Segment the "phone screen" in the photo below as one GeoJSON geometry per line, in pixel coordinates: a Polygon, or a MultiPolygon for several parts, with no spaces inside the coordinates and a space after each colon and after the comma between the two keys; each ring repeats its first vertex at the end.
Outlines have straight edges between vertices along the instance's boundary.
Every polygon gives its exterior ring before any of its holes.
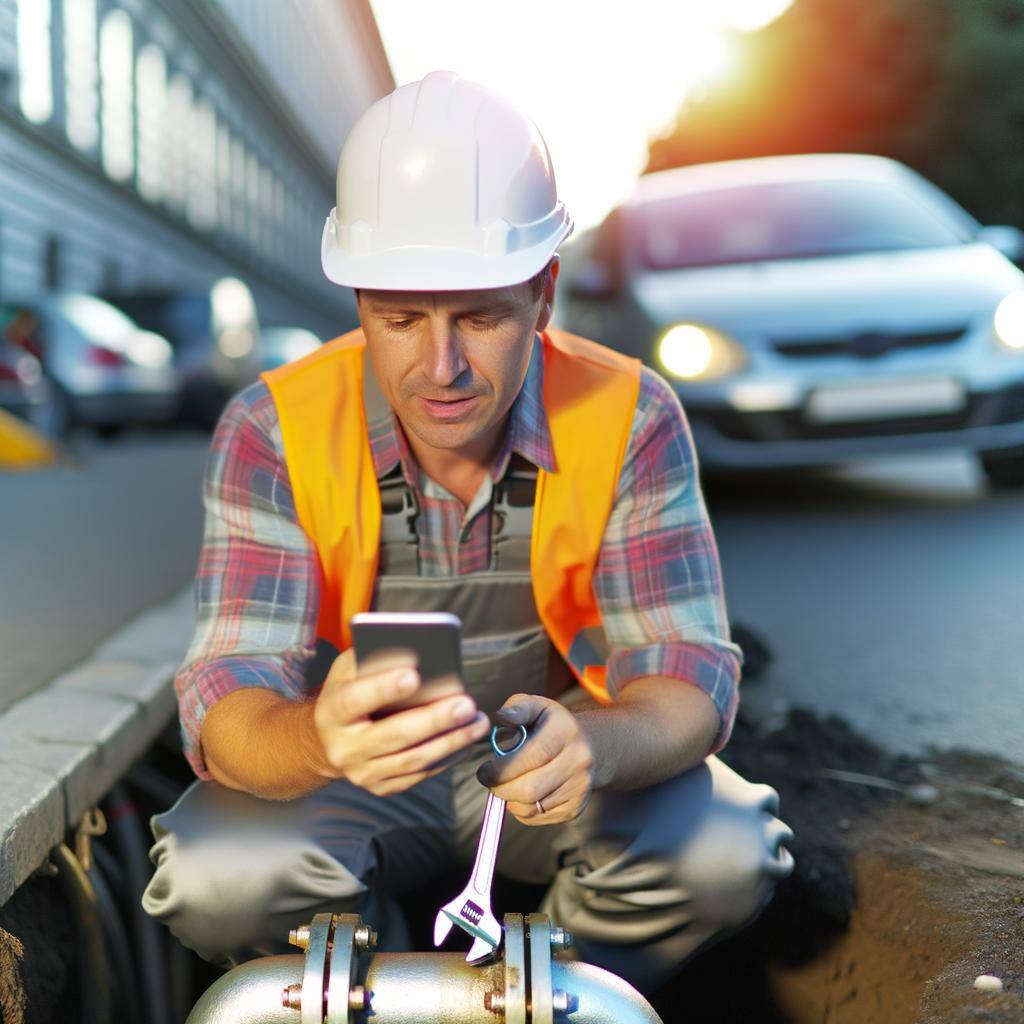
{"type": "Polygon", "coordinates": [[[384,667],[397,652],[411,651],[416,657],[422,684],[413,694],[378,711],[373,717],[377,717],[410,707],[419,706],[463,691],[460,639],[461,620],[451,613],[413,613],[370,612],[357,614],[352,620],[352,631],[357,664],[361,668],[377,666],[384,667]]]}

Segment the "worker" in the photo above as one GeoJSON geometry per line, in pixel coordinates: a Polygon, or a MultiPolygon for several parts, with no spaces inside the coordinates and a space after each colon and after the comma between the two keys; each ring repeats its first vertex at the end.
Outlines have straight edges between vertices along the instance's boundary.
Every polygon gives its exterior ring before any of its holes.
{"type": "Polygon", "coordinates": [[[753,921],[794,866],[774,789],[746,781],[718,759],[735,719],[741,651],[729,638],[719,563],[686,419],[673,389],[638,361],[551,327],[561,243],[572,230],[544,141],[532,121],[489,90],[449,72],[434,72],[378,101],[355,124],[340,153],[336,200],[322,239],[322,266],[330,281],[355,289],[361,328],[269,373],[231,400],[215,432],[204,485],[206,526],[196,585],[198,629],[176,681],[185,751],[198,779],[171,810],[153,818],[155,872],[143,904],[191,949],[222,965],[285,949],[284,936],[318,912],[357,912],[381,933],[381,949],[408,949],[409,935],[396,899],[472,859],[488,789],[508,803],[497,871],[517,880],[550,882],[541,910],[575,935],[574,953],[650,992],[704,947],[753,921]],[[453,611],[461,618],[465,692],[392,714],[374,715],[419,686],[414,660],[374,668],[355,664],[350,618],[367,610],[453,611]],[[530,738],[518,753],[498,760],[487,743],[492,723],[526,727],[530,738]]]}

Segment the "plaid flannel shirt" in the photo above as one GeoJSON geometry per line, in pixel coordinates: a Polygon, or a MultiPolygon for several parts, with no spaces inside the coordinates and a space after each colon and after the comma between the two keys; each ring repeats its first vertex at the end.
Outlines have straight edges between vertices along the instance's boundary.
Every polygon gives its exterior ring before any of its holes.
{"type": "MultiPolygon", "coordinates": [[[[266,384],[260,380],[239,393],[226,407],[214,435],[204,477],[205,530],[195,584],[197,631],[175,680],[186,756],[199,778],[211,779],[202,757],[200,734],[204,716],[216,702],[240,687],[261,686],[295,699],[306,695],[305,667],[313,655],[320,598],[320,579],[317,555],[296,514],[276,408],[266,384]]],[[[700,487],[693,444],[686,417],[674,391],[661,377],[644,367],[638,401],[613,507],[602,542],[592,585],[610,647],[606,684],[613,696],[633,679],[657,674],[696,685],[708,695],[719,714],[719,728],[709,753],[718,752],[729,739],[737,708],[741,650],[730,641],[717,548],[700,487]]],[[[537,338],[524,386],[513,405],[500,455],[468,508],[436,482],[421,474],[393,415],[371,433],[371,449],[378,479],[398,465],[418,497],[421,573],[440,577],[488,569],[494,489],[514,452],[539,468],[554,468],[553,448],[542,397],[543,362],[537,338]]]]}

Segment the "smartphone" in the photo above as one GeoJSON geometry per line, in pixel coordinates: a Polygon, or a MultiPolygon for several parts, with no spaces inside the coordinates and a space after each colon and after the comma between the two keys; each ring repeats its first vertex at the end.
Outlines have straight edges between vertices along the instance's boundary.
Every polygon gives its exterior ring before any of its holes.
{"type": "Polygon", "coordinates": [[[454,614],[438,612],[423,613],[367,612],[354,615],[351,622],[356,661],[359,668],[386,667],[395,657],[411,651],[416,658],[421,684],[413,693],[378,710],[372,717],[379,718],[408,708],[417,707],[464,691],[460,642],[461,621],[454,614]]]}

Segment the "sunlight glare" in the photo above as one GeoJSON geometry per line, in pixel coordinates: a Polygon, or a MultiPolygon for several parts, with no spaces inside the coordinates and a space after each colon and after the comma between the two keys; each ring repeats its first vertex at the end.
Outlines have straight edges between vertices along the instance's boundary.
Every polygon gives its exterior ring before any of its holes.
{"type": "Polygon", "coordinates": [[[577,233],[597,223],[615,203],[629,193],[646,163],[649,141],[669,128],[686,96],[727,77],[736,64],[730,32],[768,22],[793,0],[724,0],[714,4],[693,0],[666,4],[658,0],[632,0],[629,5],[600,5],[574,0],[551,4],[541,0],[520,0],[515,4],[482,4],[473,0],[434,0],[429,5],[402,0],[370,0],[397,84],[414,82],[433,70],[446,69],[482,83],[509,99],[535,121],[549,146],[561,197],[576,221],[577,233]]]}

